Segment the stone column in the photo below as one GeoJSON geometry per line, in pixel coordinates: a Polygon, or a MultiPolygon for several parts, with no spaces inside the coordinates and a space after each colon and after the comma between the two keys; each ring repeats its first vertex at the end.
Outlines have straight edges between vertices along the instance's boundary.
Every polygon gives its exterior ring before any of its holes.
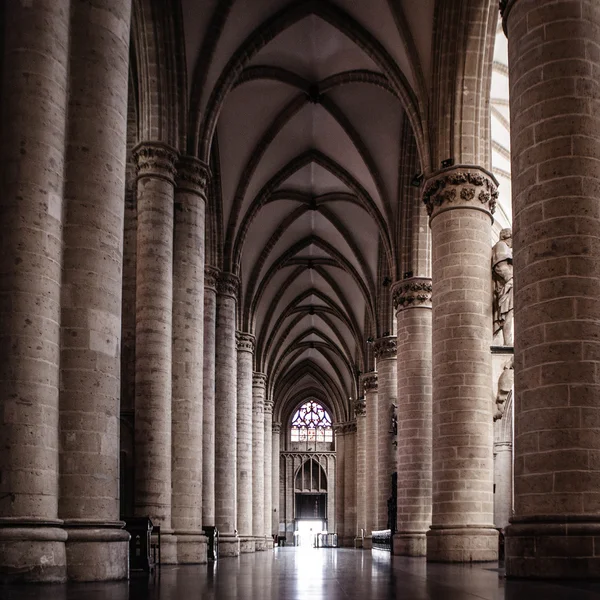
{"type": "Polygon", "coordinates": [[[512,442],[494,442],[494,479],[495,483],[494,502],[494,523],[496,528],[504,529],[508,526],[512,513],[512,442]]]}
{"type": "Polygon", "coordinates": [[[600,130],[598,31],[600,27],[600,6],[596,0],[570,0],[542,7],[530,0],[505,2],[504,25],[508,35],[510,75],[511,136],[513,175],[515,314],[515,512],[506,538],[506,565],[508,577],[598,578],[600,566],[600,441],[599,318],[600,314],[599,231],[600,206],[598,202],[600,130]]]}
{"type": "Polygon", "coordinates": [[[388,524],[388,500],[392,494],[392,474],[396,469],[392,430],[393,405],[397,404],[397,377],[396,336],[388,336],[375,341],[375,354],[377,362],[378,383],[377,404],[377,437],[378,478],[376,503],[377,507],[377,520],[375,524],[377,530],[386,529],[388,524]]]}
{"type": "Polygon", "coordinates": [[[174,184],[176,153],[166,145],[155,142],[144,142],[134,149],[138,172],[137,191],[138,213],[136,287],[136,361],[135,434],[135,511],[138,516],[149,515],[154,524],[161,526],[162,563],[173,564],[177,562],[176,538],[173,534],[171,518],[171,498],[172,356],[173,266],[174,184]]]}
{"type": "Polygon", "coordinates": [[[461,562],[497,560],[497,533],[493,526],[493,458],[491,353],[491,217],[498,195],[494,176],[479,167],[457,166],[434,174],[426,183],[423,198],[429,214],[432,233],[433,315],[433,385],[432,528],[428,534],[427,557],[433,561],[461,562]]]}
{"type": "Polygon", "coordinates": [[[265,497],[264,474],[265,433],[264,420],[264,399],[266,375],[254,371],[252,379],[252,408],[253,412],[252,427],[252,524],[256,551],[265,550],[265,518],[264,501],[265,497]]]}
{"type": "Polygon", "coordinates": [[[357,507],[356,503],[357,495],[357,475],[356,452],[356,433],[357,431],[356,422],[350,422],[345,425],[346,433],[344,442],[344,527],[343,531],[344,537],[344,546],[349,547],[354,547],[354,542],[356,530],[356,523],[357,507]]]}
{"type": "Polygon", "coordinates": [[[358,548],[363,548],[363,539],[366,534],[367,526],[367,495],[368,491],[367,484],[367,442],[368,438],[367,433],[366,404],[364,395],[355,402],[356,428],[356,506],[357,514],[354,546],[358,548]]]}
{"type": "Polygon", "coordinates": [[[265,438],[264,457],[264,525],[265,531],[266,549],[273,549],[272,526],[272,462],[273,458],[272,429],[273,405],[272,399],[268,398],[265,390],[264,413],[264,434],[265,438]]]}
{"type": "Polygon", "coordinates": [[[344,502],[345,498],[344,490],[345,484],[345,439],[346,431],[343,424],[338,424],[334,425],[335,443],[336,466],[335,489],[335,531],[338,535],[338,542],[339,546],[343,546],[345,541],[344,538],[344,510],[345,506],[344,502]]]}
{"type": "Polygon", "coordinates": [[[279,508],[280,500],[280,445],[281,423],[273,422],[272,427],[272,534],[279,534],[279,516],[280,512],[279,508]]]}
{"type": "Polygon", "coordinates": [[[63,180],[68,77],[69,0],[42,0],[33,4],[6,2],[3,8],[3,48],[0,159],[2,194],[0,198],[0,350],[0,437],[2,448],[0,460],[0,581],[60,582],[66,579],[65,533],[58,518],[58,463],[60,308],[63,207],[63,180]]]}
{"type": "Polygon", "coordinates": [[[219,533],[219,555],[224,556],[239,556],[240,544],[237,528],[237,375],[236,328],[236,302],[239,286],[239,279],[231,273],[221,273],[217,283],[217,317],[215,334],[216,344],[215,395],[215,523],[219,533]]]}
{"type": "Polygon", "coordinates": [[[367,437],[366,448],[366,476],[365,480],[366,486],[366,529],[363,547],[367,549],[372,549],[372,539],[371,532],[377,529],[377,496],[379,467],[378,462],[377,446],[378,408],[377,403],[378,381],[377,373],[370,373],[363,376],[363,387],[365,395],[366,413],[366,433],[367,437]]]}
{"type": "Polygon", "coordinates": [[[397,495],[397,531],[393,539],[393,553],[408,556],[426,556],[426,534],[431,524],[432,482],[432,302],[432,287],[430,278],[415,277],[394,284],[392,290],[397,320],[397,338],[398,410],[397,419],[398,427],[397,470],[398,474],[397,495]]]}
{"type": "Polygon", "coordinates": [[[240,553],[255,552],[255,541],[253,537],[253,457],[252,453],[253,447],[252,435],[253,431],[253,366],[254,336],[247,333],[237,332],[236,336],[237,350],[237,510],[237,519],[240,538],[240,553]]]}
{"type": "Polygon", "coordinates": [[[65,216],[61,327],[60,460],[59,516],[64,519],[68,535],[66,547],[68,576],[71,580],[86,581],[125,579],[128,575],[128,535],[119,519],[119,440],[122,277],[125,189],[128,82],[131,1],[111,0],[107,1],[73,0],[71,4],[71,30],[68,137],[65,173],[65,216]]]}
{"type": "Polygon", "coordinates": [[[203,328],[204,324],[203,303],[199,301],[204,295],[204,241],[205,197],[209,169],[203,163],[191,157],[187,157],[178,163],[178,178],[175,199],[173,266],[172,430],[172,525],[177,541],[177,564],[206,563],[206,538],[203,534],[202,526],[203,375],[203,328]]]}
{"type": "Polygon", "coordinates": [[[206,526],[215,526],[215,351],[216,345],[215,332],[217,313],[217,295],[216,288],[219,272],[215,267],[205,266],[204,289],[203,375],[203,449],[202,454],[203,462],[202,497],[202,525],[206,526]]]}

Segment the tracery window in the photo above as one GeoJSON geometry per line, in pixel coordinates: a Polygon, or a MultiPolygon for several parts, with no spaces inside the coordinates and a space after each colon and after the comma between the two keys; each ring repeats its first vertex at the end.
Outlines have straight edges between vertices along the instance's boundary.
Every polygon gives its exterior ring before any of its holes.
{"type": "Polygon", "coordinates": [[[329,442],[333,441],[332,421],[326,410],[318,403],[311,400],[302,405],[293,416],[291,430],[291,442],[304,441],[329,442]]]}

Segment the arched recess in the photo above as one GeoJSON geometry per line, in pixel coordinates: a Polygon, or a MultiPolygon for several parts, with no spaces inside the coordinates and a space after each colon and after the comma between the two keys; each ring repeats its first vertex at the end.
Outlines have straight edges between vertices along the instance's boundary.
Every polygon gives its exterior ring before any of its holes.
{"type": "Polygon", "coordinates": [[[296,471],[294,479],[294,488],[296,492],[327,493],[328,485],[328,478],[321,464],[311,457],[306,459],[296,471]]]}

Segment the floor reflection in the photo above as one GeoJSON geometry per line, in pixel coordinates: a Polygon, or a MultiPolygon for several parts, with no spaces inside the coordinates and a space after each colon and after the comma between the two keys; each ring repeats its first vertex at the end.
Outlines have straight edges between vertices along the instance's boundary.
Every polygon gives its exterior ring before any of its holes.
{"type": "Polygon", "coordinates": [[[425,560],[393,557],[382,551],[361,551],[346,549],[279,548],[274,550],[225,559],[199,566],[163,567],[158,575],[149,577],[136,575],[128,582],[104,584],[80,584],[33,586],[0,586],[0,600],[293,600],[363,600],[538,600],[600,600],[600,583],[505,581],[495,564],[473,565],[427,564],[425,560]]]}

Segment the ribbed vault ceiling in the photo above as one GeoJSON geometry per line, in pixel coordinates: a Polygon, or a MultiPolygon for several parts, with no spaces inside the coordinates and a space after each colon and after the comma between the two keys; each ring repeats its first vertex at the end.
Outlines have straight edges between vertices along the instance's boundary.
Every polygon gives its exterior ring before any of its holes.
{"type": "Polygon", "coordinates": [[[182,0],[192,111],[197,111],[199,142],[210,148],[213,171],[218,178],[214,208],[221,217],[216,225],[224,247],[221,268],[237,273],[241,279],[238,328],[256,335],[255,368],[269,375],[269,387],[281,417],[310,396],[324,403],[338,422],[351,418],[351,398],[357,398],[357,372],[372,367],[365,340],[391,329],[377,317],[381,294],[389,294],[389,288],[382,287],[382,274],[397,275],[399,200],[402,128],[419,112],[431,65],[433,0],[421,0],[416,11],[414,0],[386,1],[289,2],[272,0],[239,0],[232,2],[182,0]]]}

